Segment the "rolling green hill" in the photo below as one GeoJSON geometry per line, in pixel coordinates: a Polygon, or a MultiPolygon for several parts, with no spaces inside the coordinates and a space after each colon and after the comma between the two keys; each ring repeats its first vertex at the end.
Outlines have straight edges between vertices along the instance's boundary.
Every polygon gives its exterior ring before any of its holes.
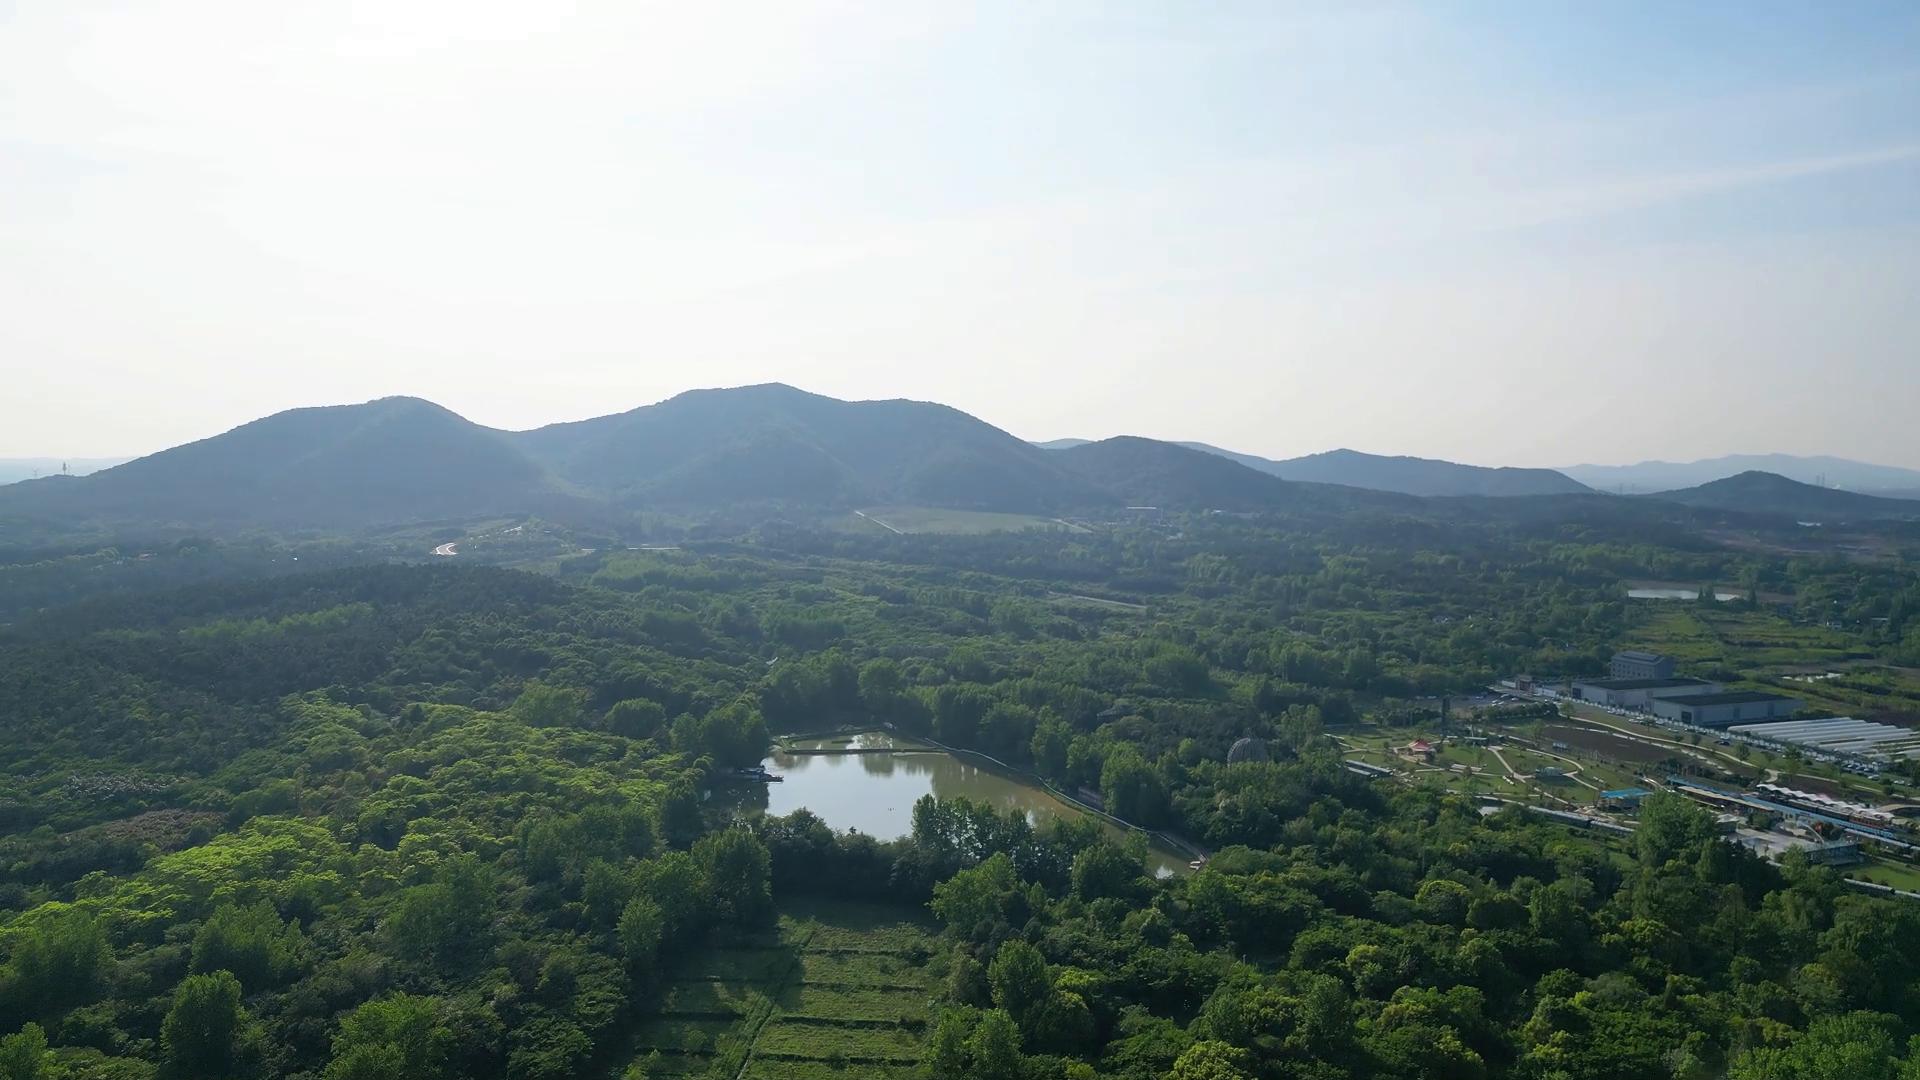
{"type": "MultiPolygon", "coordinates": [[[[1180,440],[1172,445],[1224,458],[1256,471],[1291,481],[1333,485],[1427,497],[1489,496],[1509,497],[1590,493],[1592,489],[1552,469],[1473,466],[1435,459],[1378,455],[1343,449],[1278,461],[1201,442],[1180,440]]],[[[1064,438],[1034,444],[1046,450],[1063,452],[1090,444],[1088,439],[1064,438]]]]}
{"type": "Polygon", "coordinates": [[[692,392],[629,412],[513,434],[484,428],[423,399],[389,398],[358,405],[292,410],[86,477],[54,477],[0,488],[0,516],[68,522],[168,523],[215,527],[346,527],[505,513],[538,513],[573,518],[658,508],[695,512],[761,502],[812,510],[887,504],[1023,512],[1110,503],[1114,498],[1063,467],[1053,456],[956,409],[913,401],[846,402],[778,385],[692,392]]]}
{"type": "Polygon", "coordinates": [[[392,397],[356,405],[296,409],[263,418],[214,437],[166,450],[84,477],[51,477],[0,488],[0,512],[65,519],[231,524],[339,526],[542,508],[571,501],[563,486],[498,432],[473,423],[435,404],[416,398],[392,397]]]}
{"type": "Polygon", "coordinates": [[[963,412],[938,404],[900,400],[851,402],[812,394],[779,383],[730,389],[690,391],[657,404],[590,420],[550,426],[512,436],[517,446],[567,480],[626,504],[700,505],[748,500],[775,500],[834,506],[891,502],[1012,511],[1047,509],[1098,498],[1042,451],[963,412]]]}
{"type": "Polygon", "coordinates": [[[1799,517],[1824,521],[1920,519],[1920,501],[1878,497],[1802,483],[1773,473],[1750,471],[1694,487],[1658,493],[1648,498],[1701,508],[1799,517]]]}
{"type": "Polygon", "coordinates": [[[1147,505],[1171,509],[1206,509],[1236,512],[1296,510],[1401,509],[1418,505],[1418,500],[1393,494],[1331,485],[1293,483],[1254,469],[1226,457],[1176,444],[1127,435],[1050,452],[1056,459],[1091,484],[1112,493],[1130,505],[1147,505]]]}
{"type": "MultiPolygon", "coordinates": [[[[1252,466],[1289,480],[1334,484],[1424,496],[1517,496],[1579,494],[1590,491],[1586,486],[1552,469],[1474,466],[1441,460],[1402,456],[1382,456],[1344,449],[1252,466]]],[[[1251,465],[1243,456],[1235,455],[1235,459],[1251,465]]]]}

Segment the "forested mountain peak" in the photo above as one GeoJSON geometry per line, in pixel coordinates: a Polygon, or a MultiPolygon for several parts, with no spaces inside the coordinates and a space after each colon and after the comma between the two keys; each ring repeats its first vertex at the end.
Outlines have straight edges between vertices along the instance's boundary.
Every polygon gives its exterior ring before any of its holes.
{"type": "Polygon", "coordinates": [[[292,409],[267,416],[220,434],[57,485],[36,481],[0,489],[0,508],[41,515],[192,522],[201,520],[348,526],[383,520],[419,519],[533,504],[556,489],[542,468],[507,442],[503,433],[477,425],[436,404],[417,397],[387,397],[359,404],[292,409]]]}
{"type": "Polygon", "coordinates": [[[1586,486],[1552,469],[1478,466],[1403,455],[1384,456],[1344,448],[1275,463],[1275,473],[1290,479],[1334,483],[1427,496],[1451,496],[1472,495],[1501,496],[1579,494],[1590,491],[1586,486]]]}
{"type": "Polygon", "coordinates": [[[1920,518],[1920,501],[1872,496],[1808,484],[1769,472],[1752,470],[1694,487],[1646,496],[1656,499],[1711,509],[1794,516],[1854,520],[1920,518]]]}
{"type": "Polygon", "coordinates": [[[1131,504],[1173,509],[1200,509],[1242,512],[1329,506],[1345,503],[1376,504],[1373,493],[1290,483],[1229,459],[1178,444],[1134,436],[1120,436],[1050,452],[1068,468],[1131,504]]]}
{"type": "MultiPolygon", "coordinates": [[[[1587,493],[1592,489],[1552,469],[1476,466],[1409,456],[1384,456],[1343,448],[1286,460],[1275,460],[1196,441],[1181,441],[1171,444],[1220,457],[1281,479],[1430,497],[1562,495],[1587,493]]],[[[1058,439],[1035,444],[1047,450],[1068,450],[1088,443],[1081,439],[1058,439]]]]}
{"type": "Polygon", "coordinates": [[[1039,510],[1090,496],[1042,451],[964,412],[941,404],[906,400],[844,401],[776,383],[736,388],[695,390],[620,414],[541,428],[513,436],[518,446],[571,482],[623,501],[801,500],[819,504],[902,501],[944,506],[1039,510]]]}

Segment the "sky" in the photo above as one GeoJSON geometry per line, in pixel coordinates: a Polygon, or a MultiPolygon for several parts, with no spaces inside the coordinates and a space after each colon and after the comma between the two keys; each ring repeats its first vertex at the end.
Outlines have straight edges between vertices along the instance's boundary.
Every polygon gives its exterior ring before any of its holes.
{"type": "Polygon", "coordinates": [[[940,400],[1030,439],[1128,434],[1197,440],[1278,458],[1343,446],[1488,464],[1558,465],[1755,452],[1825,453],[1920,468],[1920,5],[1909,2],[1168,3],[656,2],[0,0],[0,456],[142,454],[283,409],[418,394],[491,426],[516,429],[625,410],[690,388],[781,381],[837,397],[940,400]]]}

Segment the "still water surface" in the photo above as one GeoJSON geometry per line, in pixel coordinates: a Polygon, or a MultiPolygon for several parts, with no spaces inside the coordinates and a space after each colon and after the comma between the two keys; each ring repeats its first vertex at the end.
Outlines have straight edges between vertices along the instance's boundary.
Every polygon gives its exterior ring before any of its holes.
{"type": "MultiPolygon", "coordinates": [[[[1051,819],[1080,817],[1084,813],[1039,787],[987,769],[955,755],[881,732],[793,742],[790,749],[825,753],[792,753],[777,751],[763,762],[769,771],[785,776],[784,782],[753,786],[745,795],[748,806],[757,806],[763,792],[765,812],[779,816],[805,807],[836,830],[854,829],[883,840],[909,835],[913,802],[929,793],[942,800],[962,796],[1003,810],[1018,809],[1038,826],[1051,819]]],[[[1155,841],[1149,853],[1149,869],[1161,876],[1186,870],[1189,856],[1155,841]]],[[[1116,837],[1123,831],[1109,824],[1116,837]]]]}
{"type": "MultiPolygon", "coordinates": [[[[1698,600],[1699,590],[1690,588],[1631,588],[1627,594],[1631,599],[1679,600],[1687,601],[1698,600]]],[[[1716,590],[1715,595],[1717,599],[1723,602],[1744,599],[1746,594],[1716,590]]]]}

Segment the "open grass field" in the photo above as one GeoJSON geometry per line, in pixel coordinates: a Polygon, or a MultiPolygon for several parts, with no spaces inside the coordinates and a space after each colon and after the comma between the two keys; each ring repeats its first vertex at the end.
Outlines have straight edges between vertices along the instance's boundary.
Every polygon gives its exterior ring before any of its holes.
{"type": "Polygon", "coordinates": [[[1846,870],[1846,876],[1911,892],[1920,892],[1920,867],[1876,857],[1863,864],[1846,870]]]}
{"type": "Polygon", "coordinates": [[[1836,662],[1848,659],[1855,644],[1847,635],[1820,627],[1797,625],[1771,612],[1736,610],[1727,606],[1705,607],[1690,604],[1663,606],[1649,613],[1631,634],[1631,646],[1652,649],[1675,657],[1683,664],[1719,664],[1740,669],[1772,665],[1800,665],[1836,662]]]}
{"type": "Polygon", "coordinates": [[[1053,519],[1023,514],[916,507],[871,507],[852,515],[847,527],[864,531],[889,531],[899,533],[933,533],[957,535],[976,535],[1034,528],[1083,532],[1084,528],[1053,519]]]}
{"type": "Polygon", "coordinates": [[[779,1078],[783,1080],[902,1080],[915,1074],[925,1041],[929,996],[925,965],[935,946],[934,931],[919,912],[890,906],[820,901],[796,901],[783,904],[773,932],[715,943],[686,958],[673,973],[659,1013],[634,1030],[626,1060],[647,1077],[779,1078]]]}

